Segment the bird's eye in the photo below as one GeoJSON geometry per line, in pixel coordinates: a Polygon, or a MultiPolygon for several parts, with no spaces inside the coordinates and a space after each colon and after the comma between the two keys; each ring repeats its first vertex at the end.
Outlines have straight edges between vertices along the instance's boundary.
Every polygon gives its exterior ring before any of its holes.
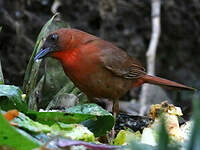
{"type": "Polygon", "coordinates": [[[58,35],[56,34],[52,34],[51,36],[50,34],[50,39],[53,41],[57,41],[58,39],[58,35]]]}

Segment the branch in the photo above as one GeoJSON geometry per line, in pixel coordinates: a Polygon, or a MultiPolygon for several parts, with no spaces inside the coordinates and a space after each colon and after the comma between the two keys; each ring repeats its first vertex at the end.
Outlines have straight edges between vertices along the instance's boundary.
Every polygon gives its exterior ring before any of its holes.
{"type": "MultiPolygon", "coordinates": [[[[151,13],[152,21],[152,31],[150,43],[146,54],[147,60],[147,74],[154,75],[155,73],[155,65],[156,53],[157,47],[159,40],[161,30],[160,23],[160,13],[161,1],[159,0],[152,0],[151,3],[152,15],[151,13]]],[[[141,107],[140,114],[143,115],[146,109],[146,104],[145,106],[147,99],[147,94],[150,92],[151,88],[148,84],[144,84],[142,87],[141,95],[140,97],[141,103],[141,107]]]]}
{"type": "Polygon", "coordinates": [[[4,79],[2,71],[1,62],[0,60],[0,84],[4,84],[4,79]]]}
{"type": "Polygon", "coordinates": [[[155,64],[156,52],[159,39],[160,35],[160,6],[161,4],[160,0],[152,0],[152,31],[150,44],[148,50],[146,54],[147,58],[147,73],[151,75],[154,75],[155,73],[155,64]]]}

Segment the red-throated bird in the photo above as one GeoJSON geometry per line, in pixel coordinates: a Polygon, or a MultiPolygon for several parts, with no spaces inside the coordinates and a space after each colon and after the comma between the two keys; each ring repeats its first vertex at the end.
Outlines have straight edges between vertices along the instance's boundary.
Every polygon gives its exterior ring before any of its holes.
{"type": "Polygon", "coordinates": [[[111,43],[95,36],[79,30],[75,29],[69,29],[63,28],[55,31],[49,34],[41,50],[35,55],[35,60],[48,56],[58,59],[61,63],[66,74],[79,89],[87,95],[89,99],[96,98],[106,98],[113,101],[113,112],[115,116],[118,111],[118,102],[119,98],[123,96],[127,91],[134,87],[142,85],[143,83],[147,83],[172,87],[180,89],[190,90],[194,90],[193,88],[171,81],[161,78],[153,76],[147,75],[144,68],[142,66],[136,59],[131,57],[125,52],[111,43]]]}

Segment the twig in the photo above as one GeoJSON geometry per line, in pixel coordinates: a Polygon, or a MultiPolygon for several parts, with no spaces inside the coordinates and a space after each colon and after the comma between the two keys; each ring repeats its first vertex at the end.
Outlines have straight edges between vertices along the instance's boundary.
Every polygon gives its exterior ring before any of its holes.
{"type": "Polygon", "coordinates": [[[0,60],[0,84],[4,84],[4,79],[2,71],[1,62],[0,60]]]}
{"type": "MultiPolygon", "coordinates": [[[[161,1],[159,0],[153,0],[151,1],[152,17],[152,31],[150,44],[148,48],[148,50],[146,54],[147,60],[147,74],[154,75],[155,73],[155,64],[156,52],[159,39],[161,30],[160,23],[160,13],[161,1]]],[[[146,105],[147,95],[149,91],[150,93],[150,86],[148,84],[144,84],[142,87],[141,96],[140,95],[141,107],[140,114],[143,115],[146,109],[146,105]]]]}
{"type": "MultiPolygon", "coordinates": [[[[1,59],[0,61],[0,84],[3,84],[4,83],[4,79],[2,71],[1,63],[1,59]]],[[[0,33],[2,29],[2,28],[0,25],[0,33]]]]}
{"type": "Polygon", "coordinates": [[[54,1],[51,7],[51,12],[55,13],[53,14],[57,13],[57,10],[61,5],[62,4],[60,0],[54,0],[54,1]]]}

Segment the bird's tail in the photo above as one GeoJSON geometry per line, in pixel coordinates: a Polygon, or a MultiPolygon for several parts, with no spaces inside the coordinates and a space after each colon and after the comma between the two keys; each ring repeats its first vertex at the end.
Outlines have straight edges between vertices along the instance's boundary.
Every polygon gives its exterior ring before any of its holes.
{"type": "Polygon", "coordinates": [[[142,81],[143,79],[144,83],[148,83],[157,85],[170,87],[175,89],[186,90],[193,90],[193,91],[197,89],[190,87],[189,87],[179,83],[165,79],[159,77],[148,75],[144,75],[142,78],[142,81]]]}

